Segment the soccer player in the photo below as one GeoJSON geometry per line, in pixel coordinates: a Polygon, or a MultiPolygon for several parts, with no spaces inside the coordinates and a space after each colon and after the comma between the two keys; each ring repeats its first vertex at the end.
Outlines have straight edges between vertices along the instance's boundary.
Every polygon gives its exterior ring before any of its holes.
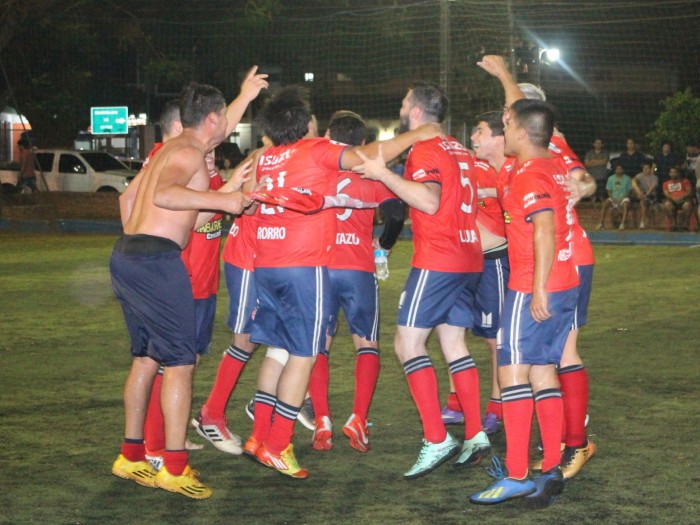
{"type": "MultiPolygon", "coordinates": [[[[565,480],[575,476],[585,464],[596,452],[596,445],[587,438],[586,427],[589,393],[589,378],[582,360],[577,350],[577,340],[579,331],[587,322],[594,264],[594,256],[592,247],[585,231],[581,225],[574,207],[572,211],[572,243],[573,259],[579,275],[579,287],[574,321],[564,347],[562,358],[558,368],[558,375],[563,398],[565,423],[562,437],[563,451],[562,468],[565,480]]],[[[565,162],[572,179],[567,185],[574,203],[580,198],[592,195],[595,191],[595,180],[586,171],[583,165],[558,131],[556,125],[549,145],[550,154],[557,156],[565,162]]],[[[478,65],[500,80],[506,94],[506,110],[512,102],[524,96],[529,99],[545,101],[546,97],[542,90],[531,84],[517,84],[508,70],[502,57],[487,55],[478,65]]],[[[541,469],[541,462],[537,462],[531,467],[536,470],[541,469]]]]}
{"type": "MultiPolygon", "coordinates": [[[[497,363],[497,347],[496,340],[509,272],[509,265],[503,211],[496,195],[496,175],[505,162],[502,113],[493,111],[479,115],[471,136],[472,145],[477,159],[474,164],[477,177],[478,192],[478,201],[477,224],[479,228],[484,261],[484,268],[477,292],[475,303],[477,313],[476,324],[473,329],[473,334],[484,338],[491,352],[491,395],[486,407],[481,426],[487,435],[497,432],[502,418],[500,391],[498,384],[497,363]]],[[[465,418],[450,376],[450,391],[446,404],[441,413],[444,423],[462,423],[465,418]]]]}
{"type": "MultiPolygon", "coordinates": [[[[257,213],[255,276],[259,302],[254,321],[251,338],[253,342],[287,349],[289,357],[278,380],[263,387],[259,381],[255,399],[255,422],[253,432],[244,447],[247,454],[255,456],[260,463],[295,478],[308,478],[308,471],[298,466],[291,441],[295,421],[306,392],[311,371],[315,358],[324,346],[329,323],[329,282],[327,268],[336,231],[334,211],[326,210],[313,214],[304,214],[277,206],[264,204],[259,206],[257,213]]],[[[267,180],[268,192],[278,188],[305,188],[322,195],[332,195],[335,191],[338,169],[350,169],[362,163],[359,152],[376,155],[378,143],[353,148],[336,144],[324,138],[303,140],[312,113],[299,87],[281,89],[262,111],[263,130],[274,144],[261,156],[257,169],[257,180],[267,180]]],[[[393,158],[417,141],[436,136],[439,131],[438,126],[424,126],[413,133],[382,142],[389,157],[393,158]]],[[[264,362],[258,378],[268,373],[264,362]]]]}
{"type": "Polygon", "coordinates": [[[494,504],[522,496],[530,496],[532,504],[544,505],[563,490],[560,449],[563,408],[556,371],[573,318],[576,302],[578,279],[571,255],[571,211],[573,205],[564,186],[569,171],[561,159],[550,157],[548,149],[555,122],[554,111],[546,103],[530,100],[517,100],[504,115],[505,154],[516,157],[517,164],[503,190],[503,207],[507,215],[506,226],[511,267],[498,352],[499,375],[507,446],[506,457],[507,475],[483,491],[470,496],[470,501],[479,504],[494,504]],[[528,476],[528,453],[533,409],[536,409],[544,451],[542,474],[533,481],[528,476]]]}
{"type": "MultiPolygon", "coordinates": [[[[211,345],[219,280],[219,269],[218,262],[221,233],[221,214],[217,213],[202,227],[192,233],[189,241],[182,253],[182,258],[189,274],[193,292],[195,311],[197,344],[196,349],[198,358],[208,352],[211,345]]],[[[163,373],[162,365],[153,381],[148,410],[144,426],[144,438],[147,458],[156,471],[162,466],[163,450],[165,446],[164,423],[160,402],[163,373]]],[[[183,130],[177,101],[171,101],[166,104],[159,121],[164,141],[156,144],[145,163],[146,165],[165,142],[179,135],[183,130]]],[[[206,158],[210,179],[210,190],[219,190],[224,183],[214,165],[213,152],[208,152],[206,158]]],[[[122,217],[127,218],[129,213],[128,207],[133,204],[133,190],[139,185],[140,179],[120,197],[120,205],[122,209],[122,217]]],[[[234,172],[229,185],[236,189],[240,187],[242,174],[250,172],[250,164],[242,163],[234,172]]],[[[193,445],[187,441],[186,448],[190,449],[202,447],[193,445]]]]}
{"type": "MultiPolygon", "coordinates": [[[[379,373],[380,363],[378,342],[379,310],[377,283],[374,273],[373,244],[385,250],[392,249],[403,227],[404,207],[400,200],[381,183],[364,179],[350,171],[340,172],[337,185],[337,195],[348,196],[362,201],[378,203],[385,219],[383,234],[373,241],[374,209],[353,210],[349,208],[336,213],[337,229],[334,246],[329,267],[332,326],[325,347],[318,355],[310,379],[309,389],[316,416],[316,425],[312,445],[315,450],[329,450],[332,446],[332,426],[328,401],[329,367],[328,358],[341,307],[349,324],[356,351],[355,380],[355,393],[352,413],[343,427],[343,432],[350,440],[350,447],[365,453],[370,449],[367,416],[379,373]]],[[[325,137],[335,142],[355,146],[365,144],[366,124],[359,115],[350,111],[338,111],[331,116],[325,137]]]]}
{"type": "MultiPolygon", "coordinates": [[[[398,177],[385,166],[381,155],[364,163],[364,176],[382,182],[411,208],[414,251],[410,273],[401,296],[395,340],[395,350],[406,374],[408,385],[421,417],[424,435],[423,444],[416,463],[404,474],[405,479],[413,479],[427,474],[460,452],[459,443],[447,432],[441,416],[437,381],[432,363],[427,354],[426,341],[431,331],[435,329],[455,385],[456,392],[465,414],[465,437],[456,466],[469,466],[477,464],[490,453],[490,443],[481,426],[478,370],[465,344],[465,330],[474,326],[474,300],[483,267],[483,259],[476,220],[477,202],[477,185],[471,152],[453,138],[443,136],[415,144],[408,155],[404,178],[398,177]]],[[[434,84],[420,83],[409,88],[400,108],[401,130],[411,130],[424,123],[439,123],[445,118],[449,102],[443,90],[434,84]]]]}
{"type": "Polygon", "coordinates": [[[188,463],[188,454],[185,445],[192,390],[192,376],[196,359],[196,323],[192,288],[181,254],[194,227],[199,227],[211,219],[212,212],[199,213],[200,209],[240,213],[250,200],[241,192],[213,192],[209,190],[210,178],[204,156],[222,141],[248,105],[267,84],[264,75],[258,75],[253,67],[244,80],[240,94],[227,109],[223,95],[214,87],[192,83],[184,90],[180,100],[182,134],[166,143],[142,172],[122,237],[116,242],[110,261],[110,270],[114,292],[121,305],[131,340],[132,364],[124,390],[125,418],[125,437],[120,453],[111,470],[114,474],[146,486],[157,487],[197,499],[211,497],[211,490],[200,482],[188,463]],[[157,473],[145,459],[143,429],[150,391],[159,363],[164,366],[161,402],[165,424],[164,465],[157,473]]]}

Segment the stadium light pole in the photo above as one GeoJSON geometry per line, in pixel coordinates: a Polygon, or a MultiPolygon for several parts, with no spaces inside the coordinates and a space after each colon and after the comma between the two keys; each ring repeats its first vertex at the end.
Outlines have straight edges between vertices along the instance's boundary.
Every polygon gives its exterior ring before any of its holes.
{"type": "MultiPolygon", "coordinates": [[[[450,97],[450,77],[449,73],[451,60],[451,40],[450,13],[449,3],[456,0],[440,0],[440,85],[450,97]]],[[[444,123],[445,130],[449,135],[451,132],[451,117],[449,111],[444,123]]]]}

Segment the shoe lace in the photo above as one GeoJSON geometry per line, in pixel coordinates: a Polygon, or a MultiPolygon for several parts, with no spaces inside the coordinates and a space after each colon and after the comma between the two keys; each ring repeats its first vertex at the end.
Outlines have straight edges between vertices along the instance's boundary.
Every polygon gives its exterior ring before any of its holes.
{"type": "Polygon", "coordinates": [[[486,468],[487,474],[493,478],[499,480],[504,479],[508,476],[508,472],[504,462],[494,455],[492,458],[492,466],[486,468]]]}

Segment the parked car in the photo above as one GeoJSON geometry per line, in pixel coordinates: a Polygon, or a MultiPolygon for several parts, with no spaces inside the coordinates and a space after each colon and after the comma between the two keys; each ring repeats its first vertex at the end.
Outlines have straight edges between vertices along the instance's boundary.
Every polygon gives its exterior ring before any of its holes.
{"type": "MultiPolygon", "coordinates": [[[[45,191],[109,192],[117,192],[122,193],[138,171],[129,169],[125,164],[109,153],[96,151],[80,151],[49,149],[35,150],[37,165],[37,181],[39,189],[45,191]]],[[[2,184],[12,183],[16,186],[18,173],[2,171],[2,184]]]]}

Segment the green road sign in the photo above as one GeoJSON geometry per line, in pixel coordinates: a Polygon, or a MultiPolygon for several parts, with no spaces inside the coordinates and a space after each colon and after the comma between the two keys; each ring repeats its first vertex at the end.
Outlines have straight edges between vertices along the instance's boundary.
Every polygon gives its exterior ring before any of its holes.
{"type": "Polygon", "coordinates": [[[91,122],[92,134],[128,134],[128,107],[91,107],[91,122]]]}

